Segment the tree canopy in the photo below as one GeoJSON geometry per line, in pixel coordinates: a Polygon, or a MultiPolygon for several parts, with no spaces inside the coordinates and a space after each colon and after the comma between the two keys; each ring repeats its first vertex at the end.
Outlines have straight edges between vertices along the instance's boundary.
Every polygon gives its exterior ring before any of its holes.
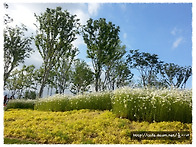
{"type": "Polygon", "coordinates": [[[43,60],[44,72],[42,76],[42,80],[41,87],[39,93],[39,97],[41,97],[47,80],[48,80],[49,74],[52,69],[55,65],[57,63],[58,63],[61,58],[68,58],[73,55],[73,52],[76,53],[76,49],[73,47],[72,42],[77,39],[75,35],[79,33],[78,29],[79,25],[79,19],[76,19],[76,15],[72,15],[67,11],[62,11],[62,7],[58,7],[55,9],[51,9],[47,8],[45,12],[40,15],[35,15],[38,24],[36,25],[37,27],[37,33],[35,37],[35,44],[43,60]]]}

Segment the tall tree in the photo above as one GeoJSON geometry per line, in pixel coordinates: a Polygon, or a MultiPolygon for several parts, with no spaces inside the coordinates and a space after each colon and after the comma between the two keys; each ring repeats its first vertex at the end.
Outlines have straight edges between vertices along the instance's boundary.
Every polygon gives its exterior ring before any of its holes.
{"type": "Polygon", "coordinates": [[[76,34],[79,34],[78,28],[80,24],[79,23],[79,19],[76,19],[76,15],[72,15],[67,11],[62,11],[62,7],[58,7],[55,9],[51,9],[47,8],[46,11],[39,16],[35,14],[36,19],[38,23],[37,28],[37,34],[35,38],[35,44],[38,49],[43,61],[44,72],[42,76],[42,80],[40,89],[39,93],[39,97],[41,97],[47,80],[48,80],[49,75],[50,71],[54,66],[60,59],[63,55],[64,58],[64,56],[68,58],[70,56],[70,52],[73,48],[72,43],[76,38],[76,34]]]}
{"type": "Polygon", "coordinates": [[[111,22],[106,23],[106,19],[102,18],[98,19],[100,20],[96,20],[90,19],[88,20],[86,25],[83,28],[83,37],[84,41],[87,45],[87,57],[90,58],[91,58],[93,67],[94,68],[95,82],[95,90],[98,91],[100,90],[101,83],[101,79],[102,69],[104,65],[112,59],[113,59],[113,55],[115,55],[115,48],[118,46],[119,42],[119,33],[120,29],[118,25],[117,27],[111,22]]]}
{"type": "Polygon", "coordinates": [[[15,28],[9,27],[7,26],[4,30],[4,86],[8,78],[13,69],[19,65],[20,63],[24,63],[25,59],[30,57],[30,53],[31,54],[33,50],[31,47],[32,37],[25,37],[25,33],[27,30],[27,29],[23,24],[22,27],[20,27],[16,26],[15,28]]]}
{"type": "Polygon", "coordinates": [[[144,52],[139,52],[139,50],[130,50],[130,52],[127,56],[127,61],[129,64],[131,68],[136,68],[139,72],[140,73],[143,86],[143,87],[150,86],[155,86],[157,81],[157,74],[161,72],[161,67],[163,63],[163,62],[159,60],[158,55],[154,54],[152,54],[144,52]]]}

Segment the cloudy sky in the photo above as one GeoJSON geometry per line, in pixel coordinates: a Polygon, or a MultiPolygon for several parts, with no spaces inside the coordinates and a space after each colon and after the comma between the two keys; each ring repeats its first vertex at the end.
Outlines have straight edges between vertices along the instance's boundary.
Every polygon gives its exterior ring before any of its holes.
{"type": "MultiPolygon", "coordinates": [[[[76,14],[80,20],[81,24],[85,24],[89,18],[97,19],[102,18],[106,18],[106,20],[111,22],[120,27],[120,38],[123,44],[127,46],[127,51],[131,49],[139,49],[140,51],[147,52],[158,55],[161,60],[168,63],[173,63],[177,64],[181,66],[187,66],[192,65],[192,4],[188,3],[89,3],[91,4],[83,3],[27,3],[29,4],[21,3],[9,3],[9,8],[4,12],[11,16],[14,20],[13,25],[17,24],[20,25],[21,23],[25,24],[28,28],[29,33],[35,33],[36,29],[33,24],[36,23],[34,13],[39,14],[44,11],[48,8],[55,8],[59,6],[73,14],[76,14]]],[[[80,49],[80,53],[77,58],[85,59],[89,64],[91,59],[86,59],[86,46],[82,39],[79,35],[78,38],[73,44],[80,49]]],[[[33,63],[37,67],[41,66],[42,60],[37,50],[31,56],[31,58],[26,60],[26,64],[29,65],[33,63]]],[[[191,78],[187,86],[190,88],[191,86],[191,78]]],[[[35,46],[32,45],[35,49],[36,50],[35,46]]]]}

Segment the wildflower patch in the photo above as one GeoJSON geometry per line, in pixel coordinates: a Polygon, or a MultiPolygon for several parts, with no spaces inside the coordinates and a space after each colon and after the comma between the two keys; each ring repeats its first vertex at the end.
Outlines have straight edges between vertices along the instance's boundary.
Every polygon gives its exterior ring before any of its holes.
{"type": "Polygon", "coordinates": [[[107,110],[103,111],[82,109],[83,110],[77,110],[62,112],[41,111],[26,109],[10,109],[5,111],[4,118],[4,138],[17,138],[21,140],[33,141],[40,144],[144,144],[148,143],[153,144],[177,144],[175,143],[184,144],[192,144],[192,124],[188,123],[174,122],[156,122],[152,123],[146,122],[137,122],[126,119],[117,118],[112,112],[107,110]],[[190,132],[190,138],[185,140],[143,140],[139,141],[131,138],[130,133],[134,131],[186,131],[190,132]]]}

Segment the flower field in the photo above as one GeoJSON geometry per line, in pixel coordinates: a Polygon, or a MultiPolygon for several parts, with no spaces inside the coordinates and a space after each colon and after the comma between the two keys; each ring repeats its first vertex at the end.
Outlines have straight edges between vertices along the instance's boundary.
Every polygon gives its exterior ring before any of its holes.
{"type": "Polygon", "coordinates": [[[160,90],[150,89],[138,89],[122,88],[124,89],[119,89],[114,91],[114,94],[112,98],[113,110],[113,112],[119,116],[127,118],[131,120],[140,121],[146,121],[151,122],[156,121],[160,122],[161,121],[176,121],[187,122],[191,123],[192,121],[192,92],[187,90],[182,90],[182,91],[175,89],[171,90],[165,89],[160,90]]]}
{"type": "Polygon", "coordinates": [[[160,90],[150,89],[139,89],[124,88],[109,92],[103,92],[86,94],[73,96],[63,95],[55,95],[51,97],[33,100],[11,100],[5,109],[4,116],[4,136],[6,139],[12,138],[44,144],[148,144],[174,144],[178,143],[181,144],[188,144],[192,143],[192,92],[188,90],[174,90],[164,89],[160,90]],[[189,131],[191,136],[190,139],[182,140],[132,140],[130,136],[131,131],[189,131]]]}
{"type": "Polygon", "coordinates": [[[183,123],[175,121],[173,122],[155,122],[151,123],[147,122],[141,122],[131,121],[127,119],[118,118],[115,114],[110,111],[106,110],[102,111],[94,110],[89,110],[85,109],[68,111],[62,112],[40,111],[27,109],[10,109],[5,111],[4,118],[4,137],[11,138],[17,138],[25,140],[33,141],[42,144],[144,144],[148,143],[163,144],[171,144],[175,143],[184,144],[190,144],[192,141],[192,134],[190,140],[179,140],[181,141],[173,140],[143,140],[139,141],[135,140],[131,140],[129,133],[132,131],[188,131],[192,132],[192,123],[183,123]]]}

